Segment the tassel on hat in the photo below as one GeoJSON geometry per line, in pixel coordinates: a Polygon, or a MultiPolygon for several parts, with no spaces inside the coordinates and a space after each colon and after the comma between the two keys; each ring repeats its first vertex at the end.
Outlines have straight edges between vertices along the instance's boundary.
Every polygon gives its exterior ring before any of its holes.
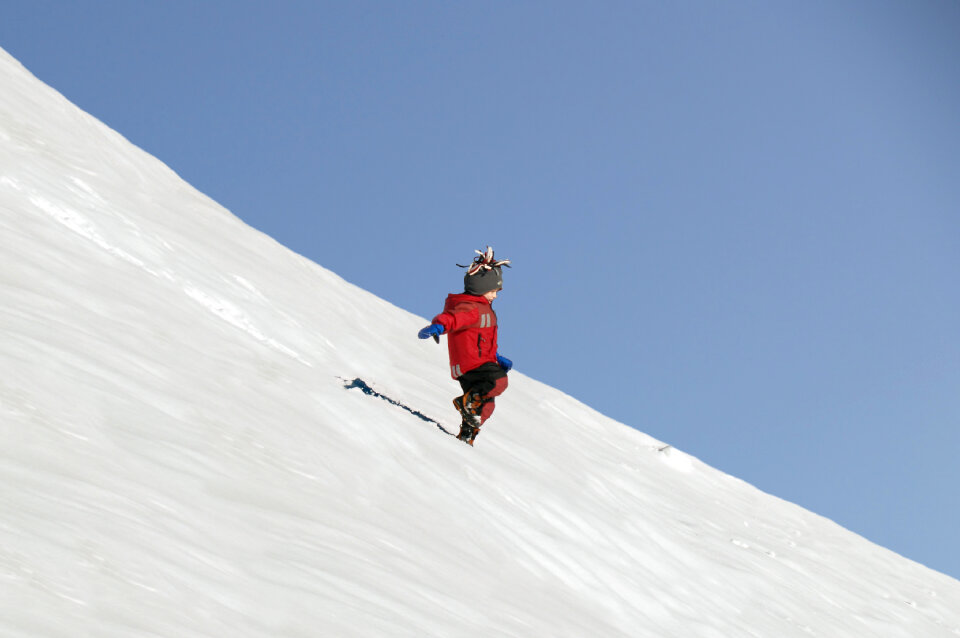
{"type": "Polygon", "coordinates": [[[495,268],[499,268],[502,266],[510,267],[511,260],[495,260],[493,248],[488,245],[486,251],[475,250],[478,256],[474,258],[473,262],[468,266],[457,264],[460,268],[468,268],[467,273],[468,277],[484,270],[489,270],[495,268]]]}

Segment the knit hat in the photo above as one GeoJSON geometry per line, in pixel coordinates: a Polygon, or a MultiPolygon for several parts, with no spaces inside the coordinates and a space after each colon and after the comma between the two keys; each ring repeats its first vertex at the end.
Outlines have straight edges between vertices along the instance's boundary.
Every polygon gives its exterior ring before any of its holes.
{"type": "Polygon", "coordinates": [[[479,272],[474,275],[465,274],[464,281],[464,287],[465,293],[470,295],[481,296],[488,292],[502,288],[502,279],[501,270],[498,266],[490,269],[479,272]]]}
{"type": "Polygon", "coordinates": [[[464,289],[466,294],[481,296],[488,292],[502,289],[502,266],[510,267],[510,260],[494,260],[494,250],[488,245],[485,252],[475,251],[478,255],[469,266],[457,265],[468,270],[464,277],[464,289]]]}

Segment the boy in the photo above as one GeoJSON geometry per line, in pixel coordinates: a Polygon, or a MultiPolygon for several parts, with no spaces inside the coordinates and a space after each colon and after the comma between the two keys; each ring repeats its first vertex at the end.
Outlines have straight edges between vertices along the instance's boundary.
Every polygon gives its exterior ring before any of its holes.
{"type": "Polygon", "coordinates": [[[476,251],[479,255],[468,268],[464,281],[464,294],[448,294],[443,312],[434,317],[431,325],[422,329],[417,335],[423,340],[432,337],[439,343],[440,334],[447,334],[451,374],[460,384],[464,394],[455,398],[452,403],[462,416],[461,428],[457,438],[472,446],[480,428],[494,411],[494,399],[507,389],[507,373],[512,367],[510,360],[500,356],[497,350],[497,317],[490,305],[502,288],[502,266],[510,267],[510,260],[495,260],[492,248],[488,246],[486,252],[476,251]]]}

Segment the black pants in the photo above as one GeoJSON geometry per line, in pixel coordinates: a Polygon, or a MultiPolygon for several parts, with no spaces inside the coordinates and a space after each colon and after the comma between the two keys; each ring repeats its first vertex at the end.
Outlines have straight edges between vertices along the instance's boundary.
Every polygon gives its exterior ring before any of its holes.
{"type": "Polygon", "coordinates": [[[482,396],[486,396],[494,389],[497,384],[497,380],[506,377],[507,373],[496,363],[488,362],[460,376],[458,380],[464,392],[471,391],[478,393],[482,396]]]}
{"type": "Polygon", "coordinates": [[[458,378],[464,393],[468,391],[479,393],[482,398],[482,405],[480,417],[482,425],[492,414],[495,408],[494,397],[498,396],[506,390],[508,384],[507,373],[498,364],[490,362],[482,365],[466,373],[458,378]]]}

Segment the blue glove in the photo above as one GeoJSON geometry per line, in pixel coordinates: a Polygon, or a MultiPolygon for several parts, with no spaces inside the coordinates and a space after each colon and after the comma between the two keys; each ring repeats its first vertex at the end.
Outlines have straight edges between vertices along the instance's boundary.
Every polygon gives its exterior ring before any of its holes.
{"type": "Polygon", "coordinates": [[[421,339],[426,339],[433,337],[436,342],[439,343],[439,335],[444,334],[444,326],[440,324],[432,324],[419,331],[418,336],[421,339]]]}
{"type": "Polygon", "coordinates": [[[509,372],[513,365],[512,361],[498,354],[497,355],[497,361],[501,368],[503,368],[505,372],[509,372]]]}

